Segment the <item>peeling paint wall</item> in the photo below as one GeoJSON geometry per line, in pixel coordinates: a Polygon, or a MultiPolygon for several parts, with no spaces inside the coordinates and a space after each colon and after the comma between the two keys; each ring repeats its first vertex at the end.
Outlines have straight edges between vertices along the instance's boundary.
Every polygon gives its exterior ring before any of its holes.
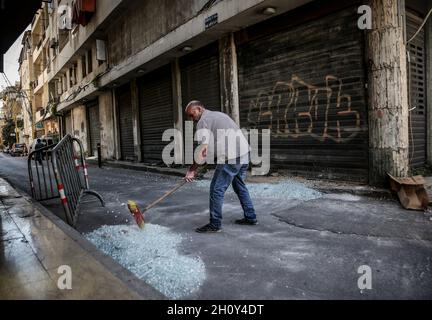
{"type": "Polygon", "coordinates": [[[121,16],[111,24],[111,27],[107,30],[108,38],[108,50],[110,58],[110,62],[114,65],[146,48],[149,45],[195,16],[204,6],[209,0],[179,0],[175,1],[167,0],[150,0],[146,1],[137,1],[129,6],[121,16]]]}
{"type": "Polygon", "coordinates": [[[88,148],[87,133],[86,110],[85,106],[81,105],[73,109],[71,113],[72,113],[72,133],[76,138],[80,139],[83,145],[84,150],[86,157],[88,154],[88,148]]]}
{"type": "Polygon", "coordinates": [[[110,160],[115,159],[115,147],[116,149],[115,136],[114,113],[114,108],[112,98],[112,91],[102,93],[99,97],[99,113],[101,126],[100,130],[101,140],[102,158],[106,160],[110,160]]]}

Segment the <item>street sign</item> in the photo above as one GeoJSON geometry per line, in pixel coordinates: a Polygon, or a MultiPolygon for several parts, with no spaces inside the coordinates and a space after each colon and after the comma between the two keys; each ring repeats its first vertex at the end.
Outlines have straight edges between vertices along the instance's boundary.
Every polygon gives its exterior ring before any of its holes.
{"type": "Polygon", "coordinates": [[[218,14],[216,13],[210,16],[205,19],[205,28],[206,30],[218,24],[218,14]]]}

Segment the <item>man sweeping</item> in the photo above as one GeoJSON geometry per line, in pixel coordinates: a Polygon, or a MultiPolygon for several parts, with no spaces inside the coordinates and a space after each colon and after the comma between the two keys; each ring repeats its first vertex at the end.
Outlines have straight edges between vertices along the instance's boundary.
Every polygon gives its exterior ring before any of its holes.
{"type": "Polygon", "coordinates": [[[198,101],[192,101],[187,106],[185,110],[187,116],[192,120],[197,123],[197,133],[204,132],[199,139],[200,144],[198,157],[188,171],[184,179],[188,182],[193,182],[197,174],[197,170],[200,164],[207,159],[207,163],[215,159],[217,163],[216,169],[210,187],[210,223],[195,230],[200,233],[209,233],[220,232],[222,229],[222,209],[226,190],[232,184],[233,189],[237,195],[243,208],[244,218],[235,221],[236,224],[245,225],[257,225],[257,219],[254,207],[248,190],[245,183],[246,174],[249,166],[249,154],[250,148],[247,140],[236,123],[227,115],[223,113],[206,110],[203,104],[198,101]]]}

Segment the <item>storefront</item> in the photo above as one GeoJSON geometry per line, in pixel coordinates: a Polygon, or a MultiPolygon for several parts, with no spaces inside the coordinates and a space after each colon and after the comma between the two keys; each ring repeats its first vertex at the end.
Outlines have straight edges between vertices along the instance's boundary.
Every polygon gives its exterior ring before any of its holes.
{"type": "Polygon", "coordinates": [[[118,121],[118,125],[120,141],[120,152],[121,160],[130,161],[136,161],[134,150],[133,122],[133,114],[131,96],[131,90],[130,83],[127,84],[116,90],[117,106],[118,121]]]}
{"type": "Polygon", "coordinates": [[[279,168],[286,169],[308,175],[325,177],[348,176],[353,179],[366,181],[368,176],[368,124],[365,81],[364,48],[363,34],[357,27],[357,8],[351,7],[325,13],[321,11],[321,16],[310,20],[310,13],[305,7],[251,27],[238,33],[236,37],[238,58],[241,127],[271,130],[271,160],[272,170],[279,168]]]}
{"type": "Polygon", "coordinates": [[[167,65],[146,75],[138,81],[139,91],[139,103],[140,125],[142,158],[143,162],[152,163],[162,163],[162,152],[167,143],[162,141],[162,137],[165,130],[170,129],[174,127],[174,117],[173,96],[171,70],[171,66],[167,65]]]}
{"type": "Polygon", "coordinates": [[[86,109],[87,107],[87,114],[88,134],[89,156],[97,156],[97,146],[101,141],[101,137],[100,130],[101,126],[99,114],[99,105],[97,99],[87,104],[86,109]]]}

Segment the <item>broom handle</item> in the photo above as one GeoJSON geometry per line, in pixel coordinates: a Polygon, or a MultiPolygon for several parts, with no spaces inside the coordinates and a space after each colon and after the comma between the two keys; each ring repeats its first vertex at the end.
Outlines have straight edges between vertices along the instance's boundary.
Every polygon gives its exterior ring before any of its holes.
{"type": "Polygon", "coordinates": [[[167,192],[161,197],[150,204],[144,209],[143,213],[149,210],[161,202],[166,198],[175,192],[188,182],[185,181],[183,181],[180,183],[175,187],[167,192]]]}
{"type": "MultiPolygon", "coordinates": [[[[166,198],[173,194],[175,192],[187,183],[187,181],[183,180],[176,186],[172,189],[167,192],[161,197],[156,200],[150,204],[144,209],[142,213],[143,213],[149,210],[161,202],[166,198]]],[[[207,166],[204,166],[201,171],[201,173],[205,171],[207,168],[207,166]]],[[[198,174],[197,175],[198,177],[198,174]]]]}

